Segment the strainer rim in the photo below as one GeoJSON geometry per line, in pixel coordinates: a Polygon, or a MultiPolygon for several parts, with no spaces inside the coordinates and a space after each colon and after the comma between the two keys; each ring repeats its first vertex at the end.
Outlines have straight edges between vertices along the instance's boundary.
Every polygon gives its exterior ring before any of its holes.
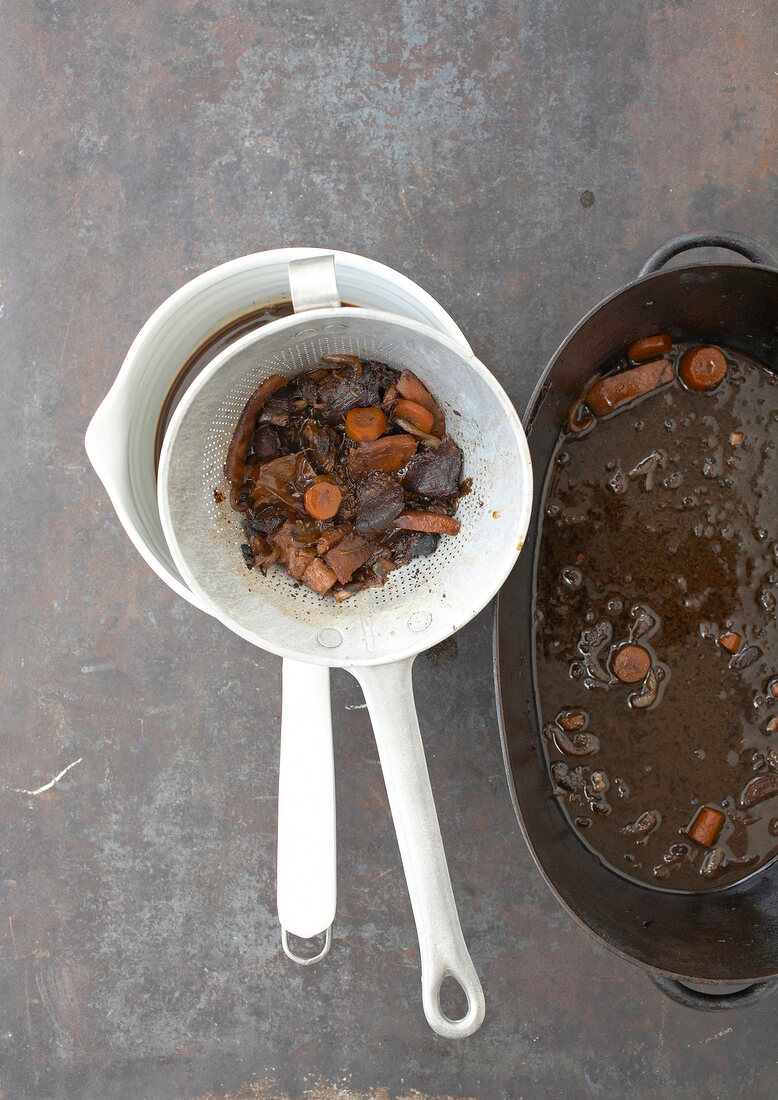
{"type": "Polygon", "coordinates": [[[187,390],[170,420],[160,454],[157,485],[159,514],[172,557],[184,580],[205,610],[234,633],[262,649],[282,657],[330,667],[365,667],[391,663],[413,657],[454,634],[481,612],[495,596],[513,568],[524,543],[531,516],[533,492],[532,462],[528,444],[518,413],[498,380],[478,357],[449,336],[425,324],[385,311],[362,307],[325,307],[279,318],[233,342],[210,362],[187,390]],[[446,347],[480,377],[496,398],[510,428],[519,458],[516,473],[522,482],[519,491],[520,506],[510,543],[511,549],[500,553],[500,569],[490,571],[491,579],[483,590],[488,593],[451,628],[447,623],[419,634],[418,641],[401,646],[387,654],[353,657],[334,650],[302,650],[243,626],[230,612],[222,608],[199,582],[180,546],[170,513],[167,488],[171,454],[182,422],[203,389],[222,366],[255,344],[288,328],[300,328],[306,324],[351,316],[367,321],[384,322],[414,331],[446,347]]]}

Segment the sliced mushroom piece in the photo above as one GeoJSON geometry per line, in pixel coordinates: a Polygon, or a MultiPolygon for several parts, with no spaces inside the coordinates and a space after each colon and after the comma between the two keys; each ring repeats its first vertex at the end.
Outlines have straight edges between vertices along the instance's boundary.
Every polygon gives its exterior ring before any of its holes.
{"type": "Polygon", "coordinates": [[[699,871],[700,875],[707,878],[712,878],[719,874],[724,868],[726,861],[726,854],[724,849],[716,847],[706,852],[700,864],[699,871]]]}
{"type": "Polygon", "coordinates": [[[569,732],[576,732],[585,728],[588,720],[588,716],[584,710],[564,710],[559,713],[556,718],[557,725],[563,730],[569,732]]]}
{"type": "Polygon", "coordinates": [[[640,691],[631,694],[628,698],[629,706],[635,709],[643,709],[649,707],[656,701],[658,693],[659,682],[656,670],[652,666],[647,673],[640,691]]]}
{"type": "Polygon", "coordinates": [[[571,735],[562,729],[554,728],[553,733],[554,741],[560,751],[567,755],[578,756],[584,756],[594,754],[599,750],[600,744],[599,739],[593,734],[586,732],[578,732],[571,735]]]}
{"type": "Polygon", "coordinates": [[[226,478],[234,485],[243,484],[245,473],[247,452],[255,429],[258,416],[264,405],[277,390],[287,384],[287,379],[279,375],[272,375],[257,388],[248,400],[240,416],[228,449],[224,470],[226,478]]]}
{"type": "Polygon", "coordinates": [[[758,776],[748,782],[740,795],[740,804],[744,809],[748,809],[777,794],[778,794],[778,775],[770,774],[771,775],[758,776]]]}
{"type": "Polygon", "coordinates": [[[738,650],[729,662],[729,668],[736,670],[741,670],[747,668],[758,660],[762,655],[762,651],[759,647],[751,645],[738,650]]]}
{"type": "Polygon", "coordinates": [[[357,484],[356,499],[357,504],[355,528],[358,534],[363,535],[384,530],[400,515],[404,506],[404,496],[402,486],[393,476],[379,471],[374,471],[357,484]]]}
{"type": "Polygon", "coordinates": [[[648,810],[641,813],[634,822],[624,826],[619,829],[620,834],[630,836],[642,837],[647,835],[652,831],[657,828],[661,821],[661,817],[658,811],[652,810],[648,810]]]}
{"type": "Polygon", "coordinates": [[[423,442],[432,447],[436,447],[440,445],[442,439],[429,433],[424,432],[409,421],[399,417],[395,417],[395,423],[405,432],[413,435],[423,442]]]}
{"type": "Polygon", "coordinates": [[[581,398],[576,401],[568,412],[567,421],[567,428],[570,433],[574,435],[580,435],[587,431],[593,426],[595,419],[584,398],[581,398]]]}
{"type": "Polygon", "coordinates": [[[634,643],[641,637],[648,635],[655,629],[658,624],[658,619],[649,609],[641,605],[634,605],[630,611],[630,617],[634,620],[629,629],[629,640],[634,643]]]}
{"type": "Polygon", "coordinates": [[[583,778],[579,769],[570,769],[567,764],[562,761],[556,761],[551,766],[551,773],[554,783],[559,790],[573,794],[578,793],[583,786],[583,778]]]}

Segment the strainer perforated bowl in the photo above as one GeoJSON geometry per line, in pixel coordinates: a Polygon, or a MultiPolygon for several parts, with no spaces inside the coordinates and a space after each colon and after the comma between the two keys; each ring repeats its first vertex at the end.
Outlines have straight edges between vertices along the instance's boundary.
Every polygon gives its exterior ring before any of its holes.
{"type": "Polygon", "coordinates": [[[236,342],[216,358],[188,390],[167,431],[159,469],[159,511],[171,553],[187,584],[216,618],[250,642],[290,659],[349,668],[362,686],[373,723],[420,940],[424,1010],[431,1025],[440,1034],[455,1037],[473,1033],[483,1020],[483,995],[461,933],[442,846],[412,697],[411,666],[415,656],[463,626],[492,598],[514,564],[525,535],[531,507],[532,481],[528,447],[518,416],[501,387],[482,364],[453,341],[416,322],[368,309],[319,309],[281,320],[236,342]],[[456,512],[462,528],[456,538],[441,537],[436,553],[395,570],[381,589],[368,589],[340,604],[309,591],[276,567],[264,578],[246,569],[238,547],[243,540],[240,518],[230,510],[223,464],[240,412],[259,383],[274,373],[289,377],[319,367],[321,356],[347,353],[415,371],[445,411],[447,430],[464,452],[463,477],[472,481],[456,512]],[[461,1021],[449,1021],[439,1006],[439,984],[450,973],[468,994],[468,1012],[461,1021]]]}

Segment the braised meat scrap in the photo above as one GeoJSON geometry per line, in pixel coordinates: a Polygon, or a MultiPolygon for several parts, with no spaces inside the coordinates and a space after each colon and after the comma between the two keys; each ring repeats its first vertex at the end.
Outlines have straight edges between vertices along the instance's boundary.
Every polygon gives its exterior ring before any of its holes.
{"type": "Polygon", "coordinates": [[[417,557],[432,554],[441,536],[456,536],[460,524],[454,517],[460,495],[462,452],[447,435],[444,412],[417,376],[409,370],[398,371],[380,362],[345,354],[322,356],[320,367],[288,381],[280,375],[271,376],[253,393],[242,412],[229,447],[224,471],[231,484],[230,505],[242,514],[246,542],[240,547],[247,567],[264,573],[276,563],[321,596],[331,593],[339,602],[368,587],[383,586],[390,572],[417,557]]]}

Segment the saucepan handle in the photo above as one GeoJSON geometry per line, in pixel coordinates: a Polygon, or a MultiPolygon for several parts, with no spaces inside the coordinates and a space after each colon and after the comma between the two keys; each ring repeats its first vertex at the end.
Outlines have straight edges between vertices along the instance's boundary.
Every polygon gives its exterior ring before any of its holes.
{"type": "Polygon", "coordinates": [[[475,1032],[483,1021],[485,1006],[481,985],[464,941],[453,894],[413,698],[410,659],[381,666],[350,668],[362,687],[371,718],[409,892],[419,940],[421,960],[423,1008],[432,1030],[446,1038],[463,1038],[475,1032]],[[452,976],[467,995],[468,1009],[460,1020],[451,1020],[444,1014],[440,1002],[441,985],[446,977],[452,976]]]}
{"type": "Polygon", "coordinates": [[[743,989],[730,993],[717,994],[695,990],[678,980],[662,974],[649,973],[649,977],[659,990],[680,1005],[702,1011],[718,1011],[748,1007],[761,999],[776,988],[776,980],[769,980],[756,982],[743,989]]]}
{"type": "Polygon", "coordinates": [[[295,962],[307,966],[323,958],[329,949],[336,904],[336,840],[334,768],[331,717],[329,668],[285,659],[283,665],[283,689],[278,804],[277,900],[284,952],[295,962]],[[304,940],[325,935],[324,947],[313,954],[299,955],[289,945],[289,933],[304,940]]]}
{"type": "Polygon", "coordinates": [[[638,277],[642,277],[656,272],[674,256],[688,250],[703,247],[712,247],[726,249],[739,253],[755,263],[774,267],[778,267],[778,260],[769,250],[753,239],[733,231],[723,230],[689,232],[672,239],[655,250],[640,269],[638,277]]]}
{"type": "MultiPolygon", "coordinates": [[[[289,958],[304,966],[320,961],[329,952],[336,901],[335,799],[329,668],[286,659],[283,664],[283,691],[279,777],[277,883],[277,902],[282,931],[282,947],[289,958]],[[324,934],[324,946],[314,954],[300,955],[289,944],[289,933],[306,940],[324,934]]],[[[340,307],[334,256],[326,253],[289,262],[288,275],[294,311],[299,314],[312,309],[340,307]]]]}

